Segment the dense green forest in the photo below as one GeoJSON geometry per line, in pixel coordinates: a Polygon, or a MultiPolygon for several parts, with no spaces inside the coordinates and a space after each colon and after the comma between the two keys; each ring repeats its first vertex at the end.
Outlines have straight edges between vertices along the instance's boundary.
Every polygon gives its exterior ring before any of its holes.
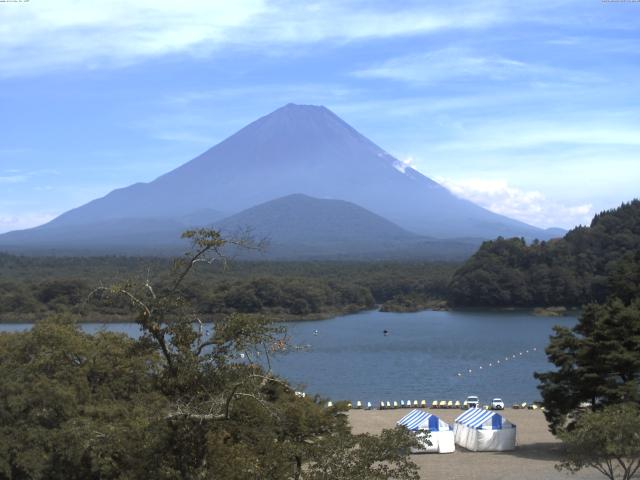
{"type": "MultiPolygon", "coordinates": [[[[406,311],[440,306],[447,295],[447,287],[458,264],[451,263],[357,262],[259,262],[236,261],[228,263],[198,264],[183,287],[183,294],[197,311],[206,318],[232,313],[267,314],[271,319],[313,318],[370,309],[377,305],[389,311],[406,311]]],[[[166,286],[172,270],[172,262],[164,258],[132,257],[31,257],[0,254],[0,321],[34,321],[49,313],[70,313],[80,315],[85,321],[115,321],[126,318],[128,304],[124,298],[111,298],[107,301],[93,292],[101,286],[151,280],[160,292],[166,286]]]]}
{"type": "Polygon", "coordinates": [[[577,227],[566,234],[564,238],[545,242],[535,241],[529,245],[522,239],[506,239],[502,238],[484,243],[476,254],[467,261],[455,274],[450,286],[449,301],[453,306],[519,306],[523,307],[540,306],[577,306],[594,301],[602,302],[615,290],[622,298],[631,298],[637,294],[640,283],[638,276],[640,261],[640,200],[634,200],[615,209],[603,212],[595,216],[589,227],[577,227]]]}

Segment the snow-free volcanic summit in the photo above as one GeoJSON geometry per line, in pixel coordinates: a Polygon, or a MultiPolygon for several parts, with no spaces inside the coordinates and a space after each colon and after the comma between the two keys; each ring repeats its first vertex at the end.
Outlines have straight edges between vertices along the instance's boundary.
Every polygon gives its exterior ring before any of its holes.
{"type": "MultiPolygon", "coordinates": [[[[547,239],[552,233],[492,212],[458,197],[436,182],[396,159],[323,106],[289,104],[255,121],[192,160],[148,183],[138,183],[113,191],[107,195],[64,213],[45,225],[0,236],[0,249],[101,249],[172,245],[181,229],[201,225],[211,225],[258,205],[295,194],[301,194],[321,200],[340,200],[374,213],[366,218],[391,222],[408,235],[437,239],[490,239],[500,235],[547,239]]],[[[278,243],[278,216],[271,207],[272,222],[261,229],[278,243]]],[[[324,216],[327,231],[336,231],[335,243],[340,241],[340,229],[332,228],[330,216],[324,216]]]]}

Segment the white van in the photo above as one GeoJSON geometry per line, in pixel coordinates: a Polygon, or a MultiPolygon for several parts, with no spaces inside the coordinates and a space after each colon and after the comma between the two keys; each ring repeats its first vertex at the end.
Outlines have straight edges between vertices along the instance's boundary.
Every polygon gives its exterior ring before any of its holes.
{"type": "Polygon", "coordinates": [[[474,395],[467,397],[466,402],[467,408],[478,408],[479,406],[479,397],[474,395]]]}

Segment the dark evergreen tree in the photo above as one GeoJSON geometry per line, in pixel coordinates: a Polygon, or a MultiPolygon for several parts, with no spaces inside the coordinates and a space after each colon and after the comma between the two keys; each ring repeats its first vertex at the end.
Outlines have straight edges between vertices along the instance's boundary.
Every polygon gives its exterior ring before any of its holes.
{"type": "Polygon", "coordinates": [[[540,381],[540,389],[546,409],[545,413],[553,432],[565,426],[570,417],[583,403],[588,403],[594,411],[605,405],[627,402],[640,402],[640,299],[635,299],[627,305],[618,298],[612,298],[604,304],[590,304],[585,307],[578,323],[573,329],[557,327],[546,350],[549,359],[558,369],[554,371],[534,374],[540,381]]]}

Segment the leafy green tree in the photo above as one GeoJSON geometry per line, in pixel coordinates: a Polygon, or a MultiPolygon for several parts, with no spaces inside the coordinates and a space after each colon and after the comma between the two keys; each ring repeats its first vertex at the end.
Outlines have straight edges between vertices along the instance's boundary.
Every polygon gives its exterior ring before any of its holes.
{"type": "Polygon", "coordinates": [[[585,468],[594,468],[611,480],[628,480],[635,478],[640,468],[640,409],[637,404],[624,404],[609,406],[598,412],[588,412],[580,415],[571,429],[563,429],[559,435],[565,445],[565,457],[563,461],[557,468],[575,473],[585,468]]]}
{"type": "Polygon", "coordinates": [[[154,442],[149,426],[163,419],[158,414],[167,407],[166,398],[155,390],[151,373],[158,365],[159,358],[154,350],[123,335],[103,332],[93,335],[84,334],[68,319],[58,317],[35,325],[31,331],[0,335],[0,466],[0,478],[16,480],[29,479],[96,479],[141,478],[143,465],[139,459],[145,457],[145,450],[154,442]]]}
{"type": "Polygon", "coordinates": [[[96,289],[94,296],[127,298],[141,328],[140,339],[107,333],[87,336],[68,320],[43,321],[27,332],[0,336],[0,480],[63,479],[215,479],[238,480],[253,479],[380,478],[417,479],[417,468],[408,458],[408,448],[416,442],[410,433],[400,429],[377,436],[351,434],[343,403],[328,409],[321,398],[298,398],[286,382],[271,372],[270,356],[287,348],[285,331],[259,316],[227,315],[210,325],[201,321],[189,298],[185,280],[201,264],[224,262],[224,249],[229,246],[249,246],[244,239],[229,241],[213,230],[193,230],[182,235],[193,242],[193,251],[176,262],[171,277],[160,286],[147,279],[96,289]]]}
{"type": "Polygon", "coordinates": [[[398,429],[383,430],[380,436],[365,434],[338,437],[317,455],[305,473],[304,478],[310,480],[370,480],[405,479],[418,480],[417,465],[408,459],[407,453],[411,447],[417,447],[415,439],[408,435],[406,429],[398,429]]]}
{"type": "Polygon", "coordinates": [[[577,325],[571,329],[555,326],[555,335],[551,337],[550,343],[546,350],[549,360],[559,368],[555,371],[534,374],[540,381],[540,390],[545,404],[545,414],[553,432],[565,425],[582,403],[587,402],[594,411],[601,406],[626,402],[640,402],[640,299],[632,301],[628,306],[621,299],[613,298],[603,304],[591,304],[586,306],[577,325]]]}

